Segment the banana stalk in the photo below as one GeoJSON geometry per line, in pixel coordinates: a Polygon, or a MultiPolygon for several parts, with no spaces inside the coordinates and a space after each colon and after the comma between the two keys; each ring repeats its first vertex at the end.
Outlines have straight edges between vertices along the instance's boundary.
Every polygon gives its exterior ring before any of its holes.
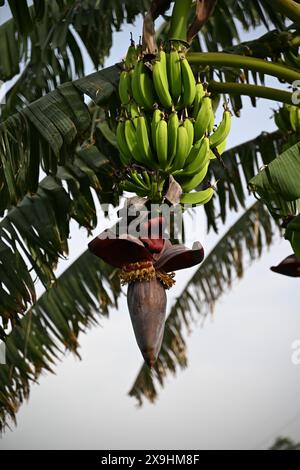
{"type": "Polygon", "coordinates": [[[192,0],[175,0],[175,1],[172,13],[171,24],[169,36],[169,39],[183,42],[187,44],[187,23],[189,16],[190,11],[192,4],[192,0]]]}

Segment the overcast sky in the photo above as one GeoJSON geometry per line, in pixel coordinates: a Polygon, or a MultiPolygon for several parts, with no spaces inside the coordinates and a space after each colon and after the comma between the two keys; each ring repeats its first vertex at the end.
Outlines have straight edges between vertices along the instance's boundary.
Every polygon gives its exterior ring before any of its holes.
{"type": "MultiPolygon", "coordinates": [[[[82,362],[69,355],[56,368],[56,375],[44,375],[31,390],[29,403],[22,406],[18,414],[18,424],[0,440],[0,449],[208,449],[262,449],[268,447],[278,435],[286,435],[300,442],[300,366],[292,363],[292,343],[300,337],[299,280],[283,277],[271,272],[269,268],[291,253],[289,243],[278,238],[261,260],[252,265],[241,280],[217,304],[213,318],[207,320],[203,328],[195,327],[191,336],[187,339],[189,359],[188,368],[169,378],[155,405],[146,403],[142,408],[136,408],[135,401],[126,395],[141,365],[141,356],[134,338],[125,299],[121,300],[119,310],[112,312],[108,320],[104,319],[101,327],[94,328],[80,338],[82,362]]],[[[276,103],[261,100],[256,109],[248,105],[244,108],[241,119],[234,119],[228,143],[229,147],[258,135],[263,130],[273,131],[272,110],[276,103]]],[[[74,224],[70,244],[70,259],[60,263],[59,272],[65,269],[87,246],[86,233],[74,224]]],[[[132,27],[124,27],[123,32],[115,34],[112,52],[107,65],[115,63],[124,55],[132,27]]],[[[205,235],[203,211],[200,207],[196,212],[200,225],[197,235],[208,252],[218,238],[214,234],[205,235]]],[[[177,277],[178,281],[169,296],[169,307],[195,269],[182,271],[177,277]]],[[[93,237],[105,228],[102,217],[93,237]]],[[[138,37],[141,30],[141,21],[137,21],[134,31],[138,37]]],[[[263,30],[249,33],[245,38],[256,37],[264,31],[263,30]]],[[[91,63],[86,61],[86,74],[93,72],[91,63]]],[[[229,216],[230,224],[241,214],[229,216]]],[[[249,197],[249,204],[255,200],[249,197]]]]}

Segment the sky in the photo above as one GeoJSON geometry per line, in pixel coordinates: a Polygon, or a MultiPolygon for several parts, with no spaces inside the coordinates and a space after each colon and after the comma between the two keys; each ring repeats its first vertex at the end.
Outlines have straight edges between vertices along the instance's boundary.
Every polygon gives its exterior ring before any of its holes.
{"type": "MultiPolygon", "coordinates": [[[[234,284],[232,289],[218,301],[214,313],[203,325],[195,325],[192,334],[187,338],[188,352],[188,368],[168,378],[155,404],[146,403],[142,408],[137,408],[134,400],[127,395],[142,363],[141,356],[135,341],[124,295],[117,310],[111,312],[109,319],[103,319],[100,326],[80,336],[81,362],[69,353],[55,369],[56,375],[44,374],[37,385],[32,386],[28,403],[23,404],[17,416],[17,427],[12,426],[0,441],[0,449],[198,449],[263,449],[271,445],[278,435],[286,435],[300,442],[300,366],[292,362],[293,342],[300,339],[299,280],[277,275],[268,269],[291,253],[290,244],[277,236],[276,241],[260,260],[252,264],[241,281],[234,284]]],[[[260,100],[255,110],[246,99],[241,119],[234,118],[228,143],[229,147],[254,137],[264,130],[271,131],[275,128],[271,117],[275,102],[260,100]]],[[[124,26],[123,31],[114,35],[114,44],[106,66],[111,65],[124,56],[131,29],[138,35],[141,30],[141,19],[134,27],[124,26]]],[[[69,259],[60,263],[58,273],[66,269],[87,246],[86,232],[73,223],[69,259]]],[[[198,208],[196,214],[199,225],[196,234],[208,253],[218,238],[215,234],[205,234],[205,219],[202,208],[198,208]]],[[[179,272],[176,285],[168,295],[168,306],[177,297],[196,268],[179,272]]],[[[221,235],[239,216],[240,214],[230,214],[227,224],[219,230],[221,235]]],[[[99,223],[91,238],[106,228],[107,221],[100,217],[99,223]]],[[[259,36],[264,30],[242,36],[246,39],[259,36]]],[[[93,72],[92,64],[86,59],[86,74],[93,72]]],[[[255,202],[250,196],[248,203],[255,202]]]]}

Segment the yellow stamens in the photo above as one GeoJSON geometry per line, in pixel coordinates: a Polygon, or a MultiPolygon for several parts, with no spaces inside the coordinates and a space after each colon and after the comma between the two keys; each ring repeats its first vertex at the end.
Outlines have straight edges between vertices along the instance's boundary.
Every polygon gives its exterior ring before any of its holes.
{"type": "Polygon", "coordinates": [[[123,267],[119,274],[122,285],[136,281],[148,281],[152,280],[156,278],[160,281],[165,289],[170,289],[175,283],[174,276],[175,278],[175,273],[171,273],[169,274],[163,271],[155,270],[155,269],[151,261],[143,261],[141,262],[131,263],[123,266],[123,267]]]}

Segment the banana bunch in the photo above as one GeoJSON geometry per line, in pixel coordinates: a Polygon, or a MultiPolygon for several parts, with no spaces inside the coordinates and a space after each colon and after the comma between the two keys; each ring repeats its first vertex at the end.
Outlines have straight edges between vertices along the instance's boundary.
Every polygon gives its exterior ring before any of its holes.
{"type": "Polygon", "coordinates": [[[274,115],[274,119],[277,126],[281,131],[286,132],[291,132],[300,133],[300,109],[296,106],[290,105],[285,103],[279,110],[275,111],[274,115]]]}
{"type": "Polygon", "coordinates": [[[186,51],[179,42],[172,42],[167,49],[161,48],[155,58],[151,60],[142,54],[140,46],[136,47],[132,41],[128,50],[119,82],[119,92],[121,107],[116,134],[121,161],[126,170],[126,178],[123,183],[123,188],[139,195],[153,197],[155,191],[161,193],[166,177],[172,174],[183,189],[182,203],[201,204],[208,202],[214,193],[214,187],[203,191],[188,194],[201,184],[207,174],[210,161],[224,151],[231,124],[231,112],[225,107],[221,123],[216,127],[211,97],[202,83],[196,81],[192,70],[186,57],[186,51]]]}
{"type": "Polygon", "coordinates": [[[297,51],[297,54],[296,55],[293,51],[286,51],[284,54],[284,60],[287,65],[294,68],[299,69],[300,67],[300,56],[297,51]]]}

